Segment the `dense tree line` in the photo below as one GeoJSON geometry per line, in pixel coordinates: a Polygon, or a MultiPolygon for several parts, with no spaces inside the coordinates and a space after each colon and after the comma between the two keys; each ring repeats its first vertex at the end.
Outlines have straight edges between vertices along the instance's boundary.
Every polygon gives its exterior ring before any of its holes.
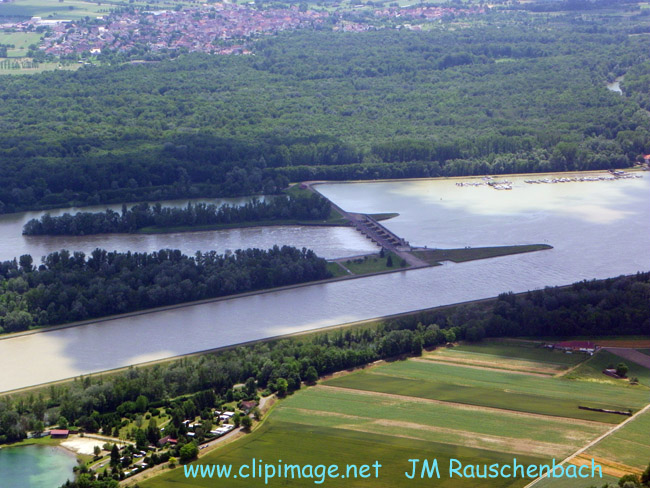
{"type": "Polygon", "coordinates": [[[24,255],[18,260],[0,262],[0,332],[11,332],[25,330],[32,326],[43,326],[92,318],[161,306],[322,279],[330,277],[325,259],[317,257],[312,250],[276,246],[269,250],[249,249],[236,251],[228,255],[219,255],[215,251],[187,256],[176,250],[162,250],[151,253],[118,253],[97,249],[88,256],[81,252],[62,251],[49,254],[38,267],[34,267],[32,256],[24,255]]]}
{"type": "Polygon", "coordinates": [[[650,149],[648,117],[636,95],[619,96],[606,90],[605,82],[649,61],[643,37],[626,34],[643,23],[634,17],[565,15],[547,17],[520,12],[507,14],[490,13],[470,29],[437,29],[425,32],[383,30],[361,33],[318,31],[286,33],[257,42],[254,56],[213,56],[194,54],[156,63],[82,68],[76,72],[58,71],[27,77],[5,77],[0,88],[0,116],[4,124],[0,133],[0,211],[122,201],[147,201],[193,196],[228,196],[277,192],[301,174],[316,178],[351,179],[362,177],[438,176],[515,171],[555,171],[629,166],[650,149]]]}
{"type": "Polygon", "coordinates": [[[102,213],[79,212],[73,215],[66,213],[56,218],[46,213],[39,219],[32,219],[24,225],[23,234],[28,235],[82,235],[108,233],[131,233],[146,227],[166,228],[171,227],[191,227],[221,224],[230,224],[284,220],[325,220],[329,217],[331,206],[328,200],[317,194],[313,194],[272,198],[263,202],[256,199],[241,206],[221,205],[200,203],[194,204],[190,203],[184,208],[164,207],[159,203],[152,205],[145,203],[136,205],[129,209],[124,204],[121,214],[110,209],[102,213]]]}
{"type": "Polygon", "coordinates": [[[487,336],[544,336],[638,334],[647,332],[650,327],[650,272],[600,281],[581,282],[568,287],[548,288],[518,295],[504,294],[491,301],[436,309],[381,322],[376,327],[321,333],[307,339],[295,338],[258,343],[212,354],[183,359],[165,365],[137,368],[106,378],[85,377],[67,385],[52,385],[48,395],[0,397],[0,443],[21,439],[39,422],[51,424],[63,421],[90,431],[112,433],[120,424],[122,417],[142,413],[149,409],[165,406],[172,411],[174,433],[183,436],[182,420],[227,402],[243,398],[252,393],[233,389],[234,385],[244,383],[272,391],[282,388],[293,390],[300,388],[301,381],[314,381],[317,377],[381,359],[403,355],[419,355],[424,347],[430,347],[459,339],[479,340],[487,336]]]}

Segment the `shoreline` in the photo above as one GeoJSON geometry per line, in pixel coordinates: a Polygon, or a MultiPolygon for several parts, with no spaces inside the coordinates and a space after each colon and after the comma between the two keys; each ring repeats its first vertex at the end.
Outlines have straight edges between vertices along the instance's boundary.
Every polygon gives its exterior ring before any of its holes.
{"type": "MultiPolygon", "coordinates": [[[[450,176],[439,176],[404,178],[370,179],[350,180],[311,180],[292,182],[289,183],[290,186],[303,183],[311,185],[326,184],[339,184],[385,182],[418,181],[462,179],[479,179],[487,177],[497,178],[504,177],[519,177],[533,175],[567,175],[580,174],[605,173],[610,171],[603,169],[601,170],[567,171],[521,173],[493,174],[450,176]]],[[[44,206],[22,209],[12,212],[7,212],[0,215],[13,215],[30,212],[48,212],[73,208],[82,209],[87,207],[117,205],[134,205],[145,202],[151,203],[150,199],[145,200],[127,201],[115,201],[86,204],[73,204],[70,202],[64,206],[44,206]]],[[[277,194],[265,195],[260,193],[251,195],[242,195],[233,197],[221,196],[217,197],[211,196],[199,196],[175,198],[166,199],[165,201],[176,202],[185,202],[191,200],[204,200],[269,196],[274,196],[277,194]]],[[[636,163],[632,166],[617,168],[627,172],[644,172],[640,163],[636,163]]]]}
{"type": "MultiPolygon", "coordinates": [[[[151,308],[68,323],[23,331],[1,334],[0,341],[30,335],[57,331],[69,328],[84,326],[150,314],[230,300],[307,287],[349,280],[367,278],[389,274],[441,266],[444,262],[456,264],[461,264],[466,261],[455,262],[449,259],[441,259],[440,261],[421,266],[400,267],[367,273],[337,276],[320,280],[311,281],[278,287],[249,291],[235,294],[151,308]]],[[[467,261],[499,258],[523,253],[536,252],[553,249],[553,245],[541,244],[542,249],[515,251],[500,255],[481,257],[467,261]]],[[[326,262],[340,262],[365,256],[372,256],[378,254],[378,252],[356,256],[352,256],[333,259],[326,262]]],[[[412,252],[418,252],[435,251],[435,248],[414,248],[412,252]]],[[[530,245],[518,244],[510,247],[516,248],[530,245]]],[[[482,248],[471,248],[477,250],[482,248]]]]}
{"type": "MultiPolygon", "coordinates": [[[[240,347],[286,339],[290,339],[298,337],[324,333],[341,329],[369,326],[388,320],[398,319],[404,317],[462,306],[488,303],[498,299],[498,295],[490,297],[425,308],[339,324],[327,326],[259,339],[252,340],[215,348],[210,348],[199,351],[143,362],[82,375],[88,377],[115,374],[125,371],[132,367],[149,367],[191,357],[217,353],[240,347]]],[[[19,393],[23,393],[53,385],[59,385],[73,381],[81,375],[75,375],[67,378],[0,392],[0,397],[19,393]]],[[[553,288],[564,289],[571,287],[574,283],[559,285],[553,288]]],[[[514,293],[514,296],[520,296],[528,293],[532,290],[514,293]]],[[[634,276],[632,275],[619,275],[623,276],[634,276]]]]}

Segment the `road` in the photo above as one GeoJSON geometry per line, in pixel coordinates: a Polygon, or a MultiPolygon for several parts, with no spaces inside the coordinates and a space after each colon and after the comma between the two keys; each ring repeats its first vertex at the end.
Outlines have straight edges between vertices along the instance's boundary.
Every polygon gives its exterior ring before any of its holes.
{"type": "MultiPolygon", "coordinates": [[[[557,465],[563,465],[569,462],[595,445],[607,437],[613,434],[645,412],[650,410],[650,403],[642,409],[638,411],[638,412],[621,423],[615,426],[611,429],[578,450],[566,458],[560,463],[557,465]]],[[[523,488],[529,488],[534,486],[547,476],[547,472],[542,476],[537,478],[523,488]]]]}

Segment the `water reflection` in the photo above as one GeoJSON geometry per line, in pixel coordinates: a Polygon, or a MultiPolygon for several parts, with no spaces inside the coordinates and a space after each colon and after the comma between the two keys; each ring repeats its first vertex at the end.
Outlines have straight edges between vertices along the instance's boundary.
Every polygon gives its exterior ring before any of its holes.
{"type": "Polygon", "coordinates": [[[647,250],[650,245],[650,178],[614,182],[570,183],[536,187],[518,182],[512,191],[497,191],[487,188],[458,188],[453,181],[438,180],[422,182],[337,184],[318,186],[319,190],[345,209],[367,212],[400,212],[400,217],[384,222],[393,231],[416,244],[440,247],[453,247],[534,243],[548,243],[554,246],[552,250],[437,267],[293,289],[199,305],[18,338],[0,340],[0,368],[6,372],[0,379],[0,391],[132,364],[145,358],[149,360],[194,352],[256,339],[435,306],[488,297],[507,291],[516,292],[588,279],[608,277],[650,269],[647,250]]]}
{"type": "MultiPolygon", "coordinates": [[[[38,263],[40,257],[64,248],[89,253],[98,247],[113,251],[127,251],[150,252],[165,248],[180,249],[184,254],[192,255],[199,250],[203,252],[213,250],[222,253],[228,250],[252,247],[267,249],[275,245],[290,245],[300,248],[305,247],[313,249],[317,254],[328,259],[351,255],[365,254],[376,251],[376,247],[353,230],[348,228],[332,227],[301,227],[293,226],[259,227],[213,231],[177,233],[151,235],[129,234],[117,234],[78,236],[22,236],[22,229],[25,223],[33,218],[40,218],[44,212],[26,212],[17,214],[0,215],[0,260],[7,260],[25,254],[31,254],[38,263]]],[[[66,212],[73,213],[80,211],[98,212],[110,208],[119,212],[121,205],[111,205],[94,207],[62,209],[50,212],[54,215],[60,215],[66,212]]],[[[207,199],[191,200],[195,202],[204,202],[219,205],[241,205],[248,202],[252,199],[247,198],[207,199]]],[[[166,206],[187,206],[187,199],[162,202],[166,206]]],[[[268,197],[255,197],[261,200],[268,197]]]]}

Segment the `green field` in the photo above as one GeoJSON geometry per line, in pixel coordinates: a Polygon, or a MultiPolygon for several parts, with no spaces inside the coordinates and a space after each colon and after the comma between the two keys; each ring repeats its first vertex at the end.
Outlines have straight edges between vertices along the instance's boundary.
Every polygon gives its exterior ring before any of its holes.
{"type": "MultiPolygon", "coordinates": [[[[15,47],[7,49],[7,54],[9,58],[23,57],[27,55],[28,47],[33,44],[37,44],[41,38],[42,34],[30,32],[0,32],[0,44],[8,45],[12,45],[15,47]]],[[[2,9],[4,4],[0,4],[0,12],[2,9]]]]}
{"type": "Polygon", "coordinates": [[[584,380],[599,383],[620,385],[626,383],[626,381],[607,376],[601,372],[609,366],[615,366],[619,363],[623,362],[628,366],[629,370],[627,376],[630,378],[637,377],[641,385],[650,387],[650,369],[646,368],[642,366],[620,357],[608,351],[601,351],[567,375],[567,378],[584,380]]]}
{"type": "Polygon", "coordinates": [[[346,260],[341,263],[353,273],[358,275],[363,274],[394,270],[395,269],[407,268],[409,264],[402,265],[402,259],[394,253],[388,252],[383,259],[379,255],[373,256],[368,256],[364,258],[346,260]],[[387,266],[387,261],[390,255],[392,262],[392,267],[387,266]]]}
{"type": "Polygon", "coordinates": [[[621,463],[633,467],[641,469],[645,469],[650,461],[650,412],[646,411],[638,417],[607,438],[600,442],[595,446],[587,451],[586,454],[601,457],[621,463]]]}
{"type": "Polygon", "coordinates": [[[334,262],[328,262],[327,265],[327,269],[332,273],[333,277],[336,277],[349,276],[349,273],[348,273],[336,263],[334,262]]]}
{"type": "Polygon", "coordinates": [[[619,415],[580,410],[578,405],[619,410],[637,410],[647,402],[648,390],[643,387],[620,387],[612,385],[569,380],[562,378],[545,377],[473,368],[431,362],[410,360],[393,363],[329,380],[325,384],[339,387],[388,393],[497,408],[564,417],[613,423],[618,423],[627,418],[619,415]]]}
{"type": "Polygon", "coordinates": [[[613,486],[617,486],[618,478],[604,474],[601,480],[600,478],[593,480],[588,479],[584,481],[566,478],[554,478],[556,479],[545,478],[534,486],[536,488],[590,488],[595,486],[600,487],[609,484],[613,486]]]}
{"type": "Polygon", "coordinates": [[[485,342],[474,344],[461,344],[450,350],[481,354],[489,356],[507,359],[520,359],[543,364],[551,364],[564,367],[568,367],[576,365],[587,358],[587,354],[568,354],[547,348],[539,347],[539,343],[518,341],[485,341],[485,342]]]}
{"type": "MultiPolygon", "coordinates": [[[[521,464],[542,464],[565,458],[627,417],[579,410],[577,404],[602,405],[611,408],[639,408],[647,402],[648,389],[642,386],[633,387],[443,364],[418,360],[408,360],[383,365],[329,379],[318,386],[300,390],[278,403],[260,427],[245,437],[207,454],[199,460],[201,465],[232,465],[234,470],[254,459],[259,463],[311,465],[338,465],[344,472],[347,465],[381,463],[379,478],[325,480],[328,486],[379,487],[412,486],[473,487],[522,487],[531,480],[497,478],[485,480],[449,478],[449,459],[456,458],[467,464],[511,463],[514,457],[521,464]],[[435,459],[439,460],[441,479],[405,479],[405,472],[410,471],[409,459],[435,459]],[[498,407],[502,410],[486,409],[482,406],[498,407]]],[[[635,466],[650,457],[650,414],[645,414],[594,448],[594,455],[635,466]],[[633,443],[640,453],[633,455],[623,442],[633,443]]],[[[529,343],[490,342],[480,345],[463,345],[448,352],[459,354],[551,365],[564,368],[574,365],[580,358],[534,347],[529,343]]],[[[186,477],[182,466],[159,476],[139,483],[143,488],[212,486],[220,481],[186,477]]],[[[561,479],[543,481],[539,486],[549,488],[587,487],[616,481],[612,476],[590,480],[561,479]]],[[[311,486],[315,480],[271,479],[267,486],[311,486]]],[[[237,479],[230,477],[227,486],[265,486],[263,479],[237,479]]]]}
{"type": "Polygon", "coordinates": [[[35,16],[45,19],[53,19],[72,20],[82,18],[87,16],[94,17],[108,14],[111,8],[115,8],[116,5],[107,4],[106,2],[86,2],[79,0],[13,0],[15,1],[4,3],[0,3],[0,16],[34,17],[35,16]]]}
{"type": "Polygon", "coordinates": [[[502,412],[428,402],[406,397],[396,397],[337,389],[317,387],[309,389],[286,400],[275,414],[275,419],[323,427],[335,427],[372,433],[404,436],[417,439],[454,444],[515,454],[527,454],[533,447],[537,454],[563,458],[606,430],[608,426],[547,417],[525,416],[512,412],[502,412]]]}
{"type": "MultiPolygon", "coordinates": [[[[381,466],[378,479],[373,478],[363,479],[327,480],[327,486],[389,488],[408,483],[408,486],[421,487],[434,485],[445,487],[476,487],[476,479],[449,479],[446,472],[450,458],[457,458],[468,464],[512,463],[513,456],[490,451],[387,435],[381,435],[335,428],[280,421],[271,417],[260,429],[240,440],[208,455],[201,459],[200,464],[232,464],[236,469],[243,464],[249,464],[253,458],[268,463],[278,463],[279,458],[286,464],[338,465],[343,472],[349,464],[372,464],[378,460],[381,466]],[[434,459],[438,460],[441,470],[441,479],[406,479],[404,473],[410,470],[408,459],[434,459]]],[[[141,487],[173,487],[178,488],[217,485],[217,480],[187,479],[182,468],[178,468],[152,480],[139,483],[141,487]]],[[[271,480],[265,485],[263,480],[239,479],[230,479],[228,486],[242,486],[249,487],[262,486],[312,486],[314,481],[302,479],[292,482],[276,479],[271,480]]],[[[525,480],[512,480],[500,478],[489,481],[489,487],[520,487],[526,484],[525,480]]],[[[517,461],[523,464],[540,464],[546,460],[518,454],[517,461]]]]}
{"type": "Polygon", "coordinates": [[[539,343],[494,341],[475,344],[462,344],[452,348],[438,348],[431,352],[425,354],[423,358],[438,361],[453,362],[476,366],[553,375],[558,373],[587,359],[587,354],[569,354],[541,347],[539,343]]]}

